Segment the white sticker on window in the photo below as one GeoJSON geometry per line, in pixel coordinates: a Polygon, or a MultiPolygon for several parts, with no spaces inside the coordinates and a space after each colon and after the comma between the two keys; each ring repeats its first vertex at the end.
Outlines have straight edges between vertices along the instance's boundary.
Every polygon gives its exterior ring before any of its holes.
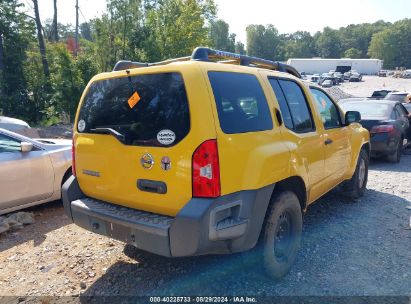
{"type": "Polygon", "coordinates": [[[175,141],[176,137],[174,132],[170,130],[161,130],[157,135],[157,141],[163,145],[170,145],[175,141]]]}
{"type": "Polygon", "coordinates": [[[78,130],[79,132],[83,132],[85,130],[86,126],[86,124],[84,120],[80,120],[78,123],[78,130]]]}

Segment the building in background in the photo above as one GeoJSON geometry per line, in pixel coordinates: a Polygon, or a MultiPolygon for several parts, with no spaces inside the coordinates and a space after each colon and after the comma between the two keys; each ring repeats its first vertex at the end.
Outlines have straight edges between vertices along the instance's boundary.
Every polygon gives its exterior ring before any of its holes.
{"type": "Polygon", "coordinates": [[[383,65],[383,60],[377,59],[352,59],[348,58],[336,59],[310,58],[300,59],[296,58],[292,58],[287,61],[287,63],[297,69],[300,73],[304,72],[308,74],[319,74],[326,73],[332,70],[343,73],[351,70],[355,70],[361,74],[372,75],[377,74],[378,71],[382,69],[383,65]]]}

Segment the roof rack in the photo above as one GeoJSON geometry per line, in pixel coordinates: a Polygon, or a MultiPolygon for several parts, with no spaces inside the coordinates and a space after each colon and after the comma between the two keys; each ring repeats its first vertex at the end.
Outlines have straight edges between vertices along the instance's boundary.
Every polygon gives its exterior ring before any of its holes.
{"type": "Polygon", "coordinates": [[[244,66],[248,66],[262,68],[284,72],[291,74],[301,79],[301,76],[295,68],[289,65],[281,63],[250,56],[217,50],[204,47],[198,47],[193,51],[192,56],[177,58],[154,63],[144,63],[128,61],[118,61],[113,70],[113,71],[117,71],[130,69],[144,67],[163,65],[175,62],[187,61],[191,60],[196,61],[212,61],[227,64],[236,64],[244,66]]]}

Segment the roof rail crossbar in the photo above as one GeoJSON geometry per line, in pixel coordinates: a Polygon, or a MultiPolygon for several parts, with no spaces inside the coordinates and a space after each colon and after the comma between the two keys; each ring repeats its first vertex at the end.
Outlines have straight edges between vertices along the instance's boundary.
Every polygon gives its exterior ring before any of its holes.
{"type": "Polygon", "coordinates": [[[127,61],[122,60],[117,63],[114,68],[113,71],[127,70],[136,68],[145,67],[164,65],[177,62],[193,60],[198,61],[218,61],[221,63],[230,64],[236,63],[240,65],[256,67],[279,71],[288,73],[300,78],[302,77],[295,68],[289,65],[255,57],[217,50],[204,47],[198,47],[193,52],[191,56],[184,57],[153,63],[146,63],[127,61]]]}
{"type": "Polygon", "coordinates": [[[297,70],[293,67],[289,65],[281,63],[255,57],[243,55],[238,54],[224,51],[214,50],[209,48],[203,47],[197,47],[194,51],[191,57],[192,60],[204,61],[221,60],[232,60],[237,61],[240,65],[249,66],[254,66],[288,73],[300,78],[302,77],[297,70]]]}

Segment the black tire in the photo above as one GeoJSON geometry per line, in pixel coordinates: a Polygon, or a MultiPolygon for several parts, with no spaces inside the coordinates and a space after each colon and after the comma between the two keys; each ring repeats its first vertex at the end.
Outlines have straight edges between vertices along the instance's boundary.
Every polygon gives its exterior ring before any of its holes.
{"type": "Polygon", "coordinates": [[[360,152],[357,162],[356,168],[352,178],[344,183],[342,188],[345,195],[352,198],[358,198],[363,196],[365,192],[368,179],[368,175],[369,157],[367,152],[363,148],[360,152]]]}
{"type": "Polygon", "coordinates": [[[386,156],[386,160],[389,162],[394,163],[398,163],[400,162],[403,148],[403,139],[401,138],[397,146],[397,148],[394,153],[391,154],[386,156]]]}
{"type": "Polygon", "coordinates": [[[302,231],[302,212],[300,203],[295,193],[288,191],[284,191],[279,193],[274,194],[271,200],[263,229],[261,233],[260,242],[258,247],[258,251],[261,255],[266,273],[273,279],[278,280],[287,274],[290,270],[294,262],[300,248],[302,231]]]}

